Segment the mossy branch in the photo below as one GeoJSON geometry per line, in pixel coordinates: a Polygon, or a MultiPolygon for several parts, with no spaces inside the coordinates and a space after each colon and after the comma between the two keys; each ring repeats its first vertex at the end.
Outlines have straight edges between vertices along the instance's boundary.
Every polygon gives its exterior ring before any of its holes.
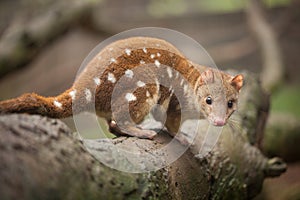
{"type": "MultiPolygon", "coordinates": [[[[242,199],[251,198],[258,194],[261,188],[263,180],[267,177],[280,175],[286,168],[285,164],[278,158],[268,159],[254,146],[257,141],[253,140],[253,146],[249,141],[249,134],[256,134],[258,123],[254,116],[262,110],[265,104],[260,98],[252,99],[249,92],[263,98],[263,92],[260,87],[257,80],[253,74],[246,74],[246,85],[242,92],[241,97],[240,111],[233,116],[235,121],[223,128],[222,133],[213,148],[202,150],[203,134],[199,135],[192,146],[177,160],[171,164],[155,172],[143,173],[138,174],[122,172],[108,167],[97,160],[96,156],[103,156],[113,162],[119,162],[110,149],[111,145],[122,148],[134,148],[140,151],[151,153],[169,143],[172,138],[162,131],[154,140],[140,139],[132,137],[121,137],[116,139],[82,140],[77,139],[66,126],[59,120],[24,114],[18,114],[0,116],[0,178],[0,199],[7,199],[232,199],[237,198],[242,199]],[[89,151],[85,150],[89,146],[89,151]]],[[[203,122],[200,127],[201,132],[207,128],[207,124],[203,122]]],[[[119,164],[124,165],[130,164],[130,160],[119,164]]],[[[148,164],[152,163],[151,159],[148,164]]]]}

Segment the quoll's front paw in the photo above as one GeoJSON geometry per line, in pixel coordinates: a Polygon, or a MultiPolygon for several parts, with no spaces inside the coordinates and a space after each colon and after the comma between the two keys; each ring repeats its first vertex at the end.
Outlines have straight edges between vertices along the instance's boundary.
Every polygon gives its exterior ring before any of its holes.
{"type": "Polygon", "coordinates": [[[134,126],[130,127],[121,128],[121,131],[127,135],[128,135],[140,138],[149,139],[153,139],[157,134],[158,133],[152,130],[147,130],[147,129],[145,130],[138,128],[134,126]]]}
{"type": "Polygon", "coordinates": [[[140,138],[151,139],[153,139],[157,134],[158,133],[152,130],[141,130],[141,128],[138,132],[137,131],[135,135],[132,135],[140,138]]]}
{"type": "Polygon", "coordinates": [[[178,133],[173,137],[178,141],[183,145],[186,146],[188,146],[192,144],[192,141],[188,139],[189,138],[182,133],[178,133]]]}
{"type": "Polygon", "coordinates": [[[109,123],[109,128],[110,132],[111,132],[118,135],[126,135],[140,138],[149,139],[153,139],[157,134],[158,133],[152,130],[144,130],[134,126],[126,126],[120,127],[113,121],[109,123]]]}

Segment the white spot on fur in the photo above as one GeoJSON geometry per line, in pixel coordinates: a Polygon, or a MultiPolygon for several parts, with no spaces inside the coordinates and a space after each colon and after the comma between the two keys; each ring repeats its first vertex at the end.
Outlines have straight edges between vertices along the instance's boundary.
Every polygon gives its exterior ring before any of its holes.
{"type": "Polygon", "coordinates": [[[147,98],[146,101],[149,105],[151,102],[152,102],[150,98],[147,98]]]}
{"type": "Polygon", "coordinates": [[[145,53],[147,53],[147,50],[144,46],[143,51],[145,53]]]}
{"type": "Polygon", "coordinates": [[[111,83],[115,83],[116,82],[116,78],[115,78],[114,74],[110,73],[108,73],[108,81],[113,82],[111,83]]]}
{"type": "Polygon", "coordinates": [[[72,100],[75,100],[76,94],[77,91],[75,90],[73,90],[69,92],[70,97],[71,95],[72,100]]]}
{"type": "Polygon", "coordinates": [[[158,67],[160,67],[160,62],[157,60],[155,60],[155,65],[158,67]]]}
{"type": "Polygon", "coordinates": [[[155,81],[156,83],[156,84],[157,89],[156,87],[157,90],[156,92],[158,95],[160,87],[160,84],[157,78],[155,81]]]}
{"type": "Polygon", "coordinates": [[[133,101],[137,100],[136,99],[136,96],[132,93],[126,93],[125,97],[128,102],[133,101]]]}
{"type": "Polygon", "coordinates": [[[91,91],[90,90],[86,88],[85,91],[85,96],[87,101],[90,102],[92,97],[91,91]]]}
{"type": "Polygon", "coordinates": [[[167,67],[167,71],[169,78],[172,78],[173,74],[172,73],[172,69],[169,67],[167,67]]]}
{"type": "Polygon", "coordinates": [[[145,85],[145,83],[141,81],[138,81],[137,84],[138,87],[144,87],[145,85]]]}
{"type": "Polygon", "coordinates": [[[157,47],[161,46],[159,45],[161,44],[156,44],[157,47]]]}
{"type": "Polygon", "coordinates": [[[133,78],[134,73],[133,72],[132,70],[128,69],[125,71],[125,76],[129,78],[133,78]]]}
{"type": "Polygon", "coordinates": [[[111,58],[110,61],[112,63],[116,63],[117,62],[115,58],[111,58]]]}
{"type": "Polygon", "coordinates": [[[159,52],[156,54],[158,58],[159,56],[160,58],[161,54],[159,52]]]}
{"type": "Polygon", "coordinates": [[[94,81],[97,86],[99,86],[101,82],[100,78],[96,77],[95,76],[94,81]]]}
{"type": "Polygon", "coordinates": [[[145,64],[145,61],[141,60],[140,63],[141,64],[145,64]]]}
{"type": "Polygon", "coordinates": [[[185,94],[187,92],[188,86],[187,84],[183,86],[185,87],[183,89],[185,94]]]}
{"type": "Polygon", "coordinates": [[[131,53],[131,50],[129,49],[125,49],[125,52],[129,57],[131,53]]]}
{"type": "Polygon", "coordinates": [[[103,58],[100,56],[98,56],[97,59],[100,60],[103,58]]]}
{"type": "Polygon", "coordinates": [[[113,48],[111,47],[110,46],[109,51],[113,51],[113,48]]]}
{"type": "Polygon", "coordinates": [[[153,59],[155,56],[155,54],[151,54],[150,57],[153,59]]]}
{"type": "Polygon", "coordinates": [[[150,97],[150,94],[148,90],[146,92],[146,97],[150,97]]]}
{"type": "Polygon", "coordinates": [[[170,95],[171,97],[173,95],[174,91],[174,89],[172,89],[170,95]]]}
{"type": "Polygon", "coordinates": [[[170,86],[169,90],[170,92],[170,96],[172,96],[174,92],[173,86],[170,86]]]}
{"type": "Polygon", "coordinates": [[[54,100],[54,102],[53,102],[56,107],[61,108],[62,108],[62,103],[58,102],[60,101],[54,100]]]}
{"type": "Polygon", "coordinates": [[[182,77],[180,84],[182,86],[184,82],[184,79],[182,77]]]}

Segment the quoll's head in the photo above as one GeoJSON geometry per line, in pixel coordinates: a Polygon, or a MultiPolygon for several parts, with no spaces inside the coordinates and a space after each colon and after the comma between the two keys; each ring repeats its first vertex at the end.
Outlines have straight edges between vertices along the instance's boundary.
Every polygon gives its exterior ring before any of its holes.
{"type": "Polygon", "coordinates": [[[237,109],[238,97],[240,90],[243,85],[243,75],[232,76],[228,74],[222,73],[217,70],[210,69],[201,73],[201,77],[199,83],[197,91],[198,100],[200,105],[202,114],[205,116],[210,123],[216,126],[222,126],[226,124],[229,118],[233,113],[237,109]]]}

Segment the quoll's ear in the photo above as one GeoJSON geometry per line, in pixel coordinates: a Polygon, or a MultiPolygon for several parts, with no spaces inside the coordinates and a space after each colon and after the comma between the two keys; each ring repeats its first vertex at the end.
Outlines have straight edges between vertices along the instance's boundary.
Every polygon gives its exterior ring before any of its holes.
{"type": "Polygon", "coordinates": [[[243,75],[239,74],[232,78],[231,83],[232,87],[233,85],[237,91],[239,91],[243,85],[243,75]]]}
{"type": "Polygon", "coordinates": [[[201,73],[201,82],[204,84],[213,83],[214,81],[214,74],[212,70],[210,69],[207,70],[201,73]]]}

